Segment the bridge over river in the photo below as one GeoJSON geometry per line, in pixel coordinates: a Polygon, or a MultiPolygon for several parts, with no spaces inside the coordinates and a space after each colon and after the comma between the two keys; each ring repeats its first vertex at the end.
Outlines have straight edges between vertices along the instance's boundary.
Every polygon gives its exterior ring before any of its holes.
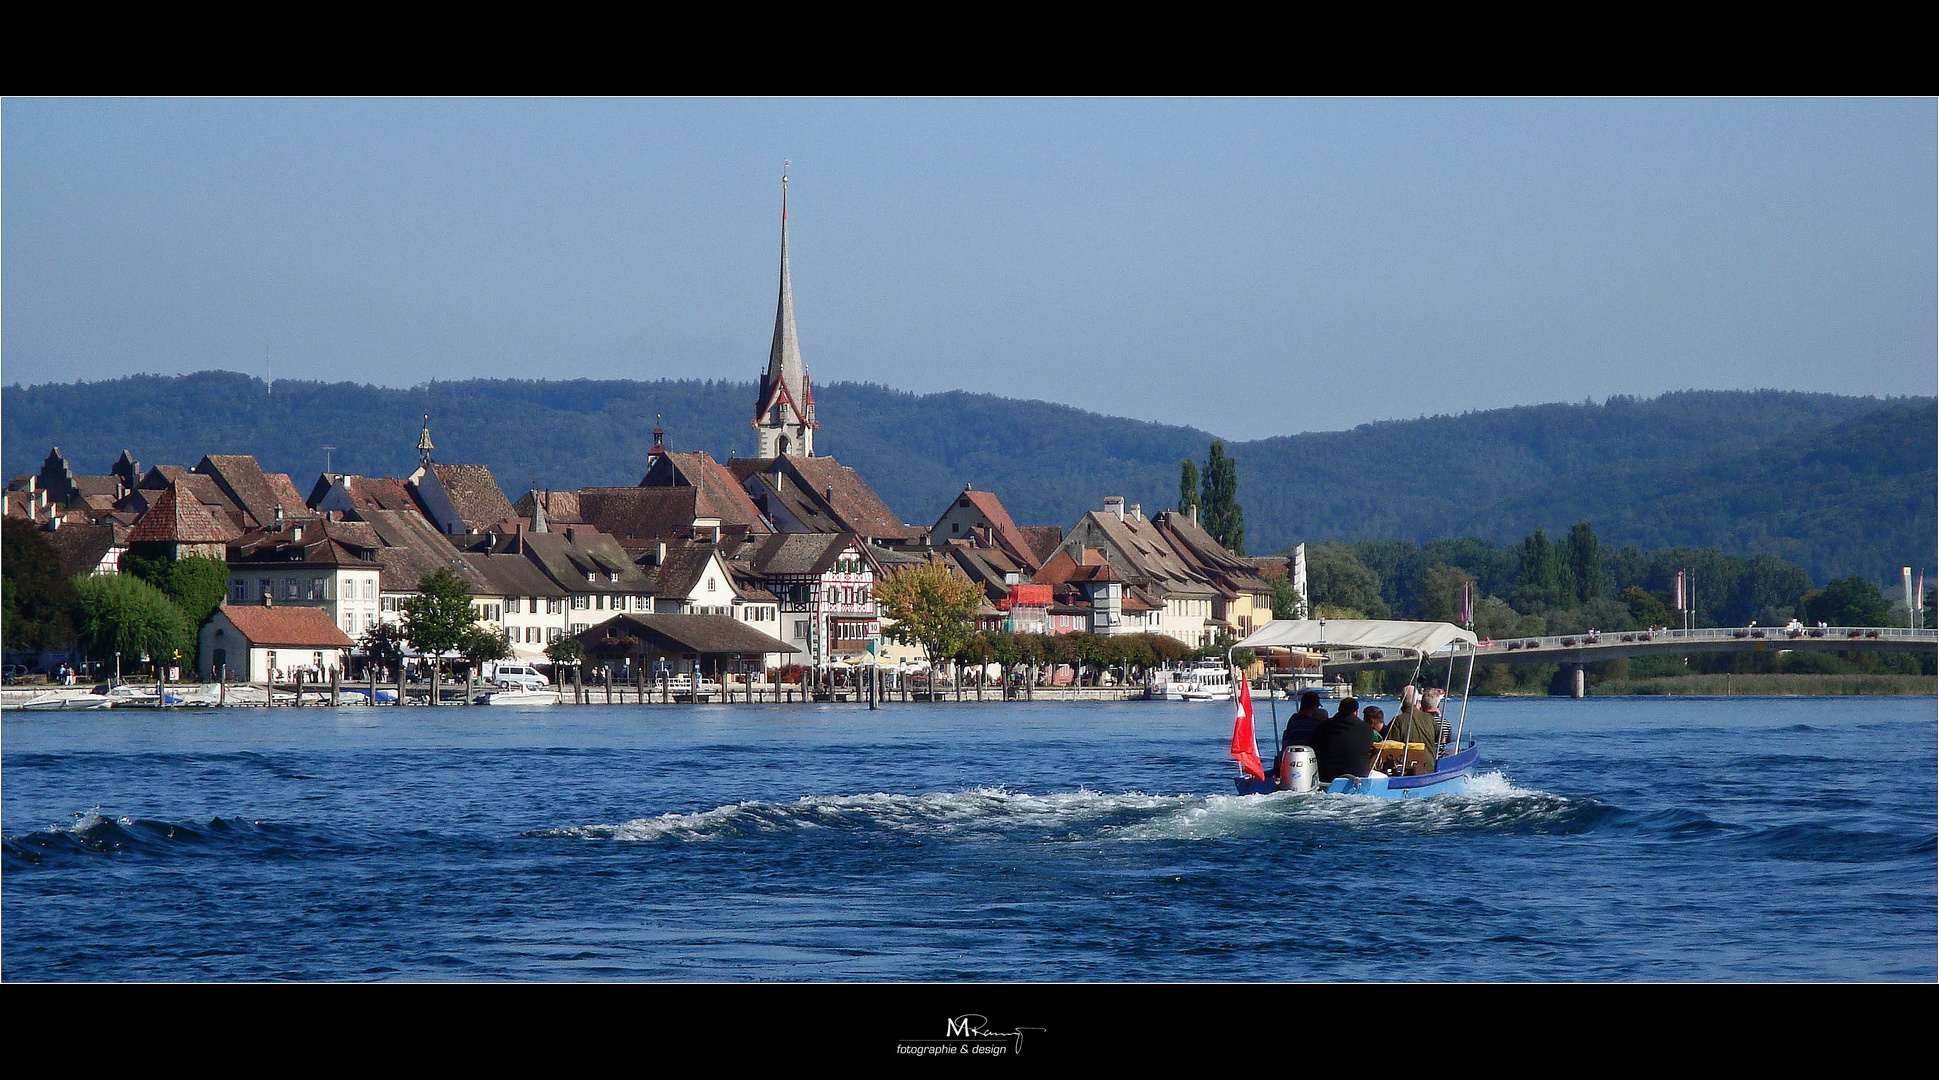
{"type": "MultiPolygon", "coordinates": [[[[1483,641],[1475,654],[1476,665],[1503,663],[1556,663],[1576,666],[1576,696],[1581,696],[1581,665],[1622,658],[1652,655],[1686,655],[1699,652],[1884,651],[1933,653],[1939,650],[1939,630],[1872,627],[1815,627],[1791,630],[1780,627],[1742,627],[1683,630],[1628,631],[1483,641]]],[[[1397,670],[1414,668],[1415,658],[1391,651],[1359,649],[1331,652],[1323,667],[1327,674],[1365,670],[1397,670]]],[[[1444,656],[1429,661],[1444,665],[1444,656]]]]}

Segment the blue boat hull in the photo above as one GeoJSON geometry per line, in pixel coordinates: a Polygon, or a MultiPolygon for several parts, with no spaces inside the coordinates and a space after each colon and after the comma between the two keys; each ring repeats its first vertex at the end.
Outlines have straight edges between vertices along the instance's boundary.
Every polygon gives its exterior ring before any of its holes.
{"type": "MultiPolygon", "coordinates": [[[[1470,786],[1479,748],[1472,741],[1467,748],[1439,759],[1435,773],[1416,776],[1372,777],[1338,777],[1320,789],[1329,794],[1345,794],[1407,799],[1462,793],[1470,786]]],[[[1243,775],[1237,780],[1238,794],[1267,794],[1278,790],[1273,780],[1262,781],[1243,775]]]]}

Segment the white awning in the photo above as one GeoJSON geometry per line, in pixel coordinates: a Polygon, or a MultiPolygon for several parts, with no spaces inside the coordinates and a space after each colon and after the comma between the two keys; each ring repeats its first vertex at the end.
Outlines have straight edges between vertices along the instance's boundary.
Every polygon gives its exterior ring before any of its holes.
{"type": "Polygon", "coordinates": [[[1448,623],[1362,620],[1274,620],[1236,644],[1235,648],[1287,647],[1324,650],[1347,648],[1408,650],[1432,655],[1463,642],[1471,650],[1477,643],[1473,633],[1448,623]]]}

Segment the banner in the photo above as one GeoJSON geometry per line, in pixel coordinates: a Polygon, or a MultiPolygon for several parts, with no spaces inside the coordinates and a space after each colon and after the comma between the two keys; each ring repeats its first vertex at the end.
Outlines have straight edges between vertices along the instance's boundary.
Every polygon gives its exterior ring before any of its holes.
{"type": "Polygon", "coordinates": [[[1292,582],[1298,597],[1295,617],[1301,619],[1310,618],[1310,611],[1307,601],[1307,570],[1305,544],[1301,543],[1295,547],[1292,558],[1292,582]]]}

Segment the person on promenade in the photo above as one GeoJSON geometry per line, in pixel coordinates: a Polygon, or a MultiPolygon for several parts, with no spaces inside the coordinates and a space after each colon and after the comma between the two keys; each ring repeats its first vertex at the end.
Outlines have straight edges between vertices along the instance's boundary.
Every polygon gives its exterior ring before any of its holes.
{"type": "Polygon", "coordinates": [[[1323,784],[1341,776],[1367,777],[1371,770],[1370,755],[1379,736],[1360,716],[1357,698],[1346,698],[1341,701],[1339,710],[1318,727],[1313,740],[1319,779],[1323,784]]]}

